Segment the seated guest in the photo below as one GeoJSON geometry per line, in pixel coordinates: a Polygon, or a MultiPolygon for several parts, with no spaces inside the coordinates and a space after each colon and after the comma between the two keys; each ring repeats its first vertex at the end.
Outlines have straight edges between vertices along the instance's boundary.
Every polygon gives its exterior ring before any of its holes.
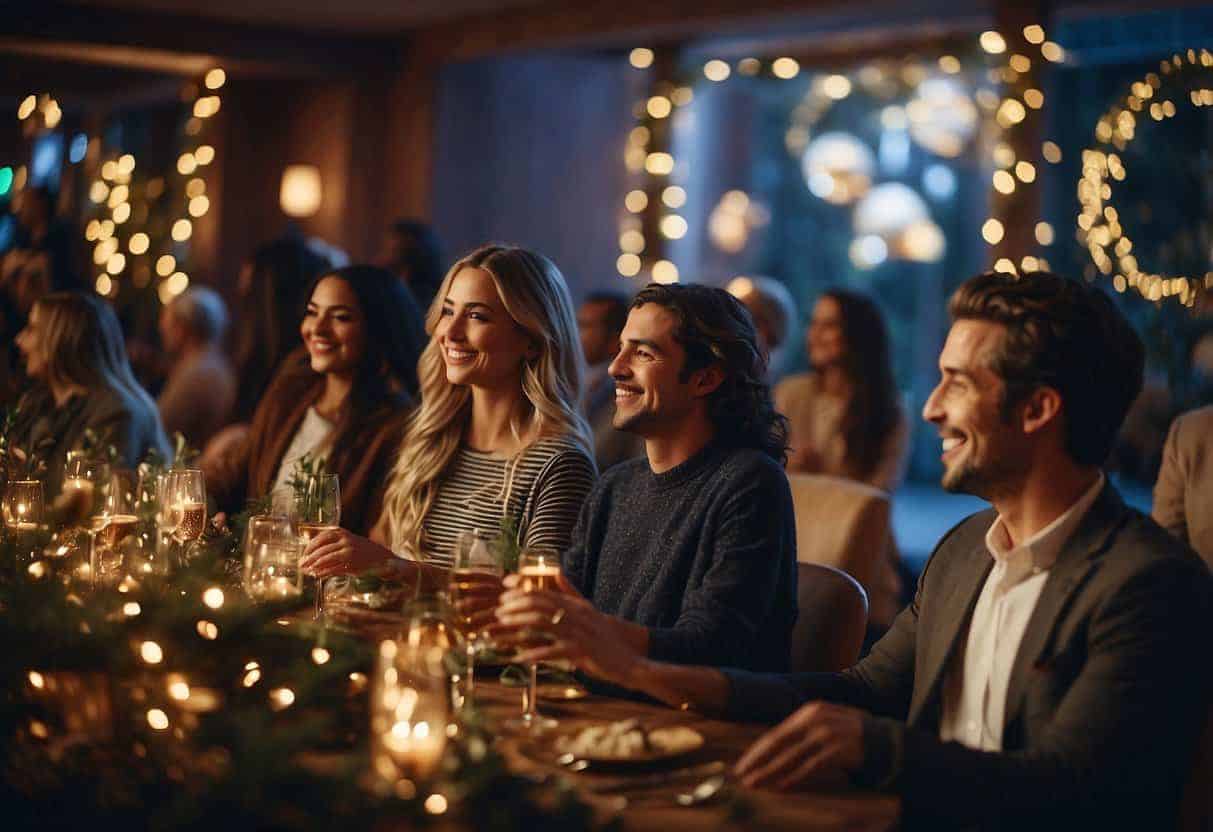
{"type": "Polygon", "coordinates": [[[338,474],[342,500],[342,525],[365,534],[378,518],[384,483],[401,436],[409,402],[406,391],[411,385],[423,336],[421,318],[410,296],[389,272],[372,266],[352,266],[332,271],[313,281],[299,327],[304,349],[291,355],[258,405],[247,437],[231,454],[205,466],[209,486],[223,509],[240,509],[245,497],[263,496],[287,485],[298,460],[306,454],[325,458],[327,471],[338,474]]]}
{"type": "MultiPolygon", "coordinates": [[[[745,785],[782,790],[812,789],[845,781],[901,796],[905,826],[927,828],[1174,829],[1181,790],[1210,701],[1211,674],[1203,646],[1212,610],[1209,572],[1195,555],[1146,517],[1126,506],[1100,469],[1142,380],[1143,344],[1107,297],[1097,290],[1045,273],[980,275],[961,286],[950,301],[953,325],[939,360],[942,379],[924,406],[924,416],[942,435],[943,487],[988,498],[994,506],[965,520],[944,536],[926,567],[915,600],[865,659],[843,673],[780,675],[658,665],[615,639],[585,640],[577,658],[594,673],[662,700],[747,721],[786,719],[743,754],[736,771],[745,785]]],[[[567,616],[549,628],[557,644],[519,655],[520,662],[564,654],[567,616]]]]}
{"type": "Polygon", "coordinates": [[[783,375],[783,368],[787,354],[787,339],[799,316],[797,306],[790,292],[782,282],[770,277],[758,275],[734,278],[728,285],[728,291],[740,300],[751,314],[760,345],[766,354],[768,364],[767,377],[772,383],[783,375]]]}
{"type": "Polygon", "coordinates": [[[1152,517],[1161,525],[1197,551],[1213,569],[1213,440],[1213,407],[1206,407],[1182,414],[1172,423],[1164,448],[1161,468],[1154,488],[1152,517]]]}
{"type": "Polygon", "coordinates": [[[463,257],[446,275],[426,321],[431,338],[418,364],[422,400],[408,421],[396,464],[388,479],[383,515],[368,539],[345,530],[325,532],[310,542],[302,566],[320,577],[388,569],[410,581],[428,567],[449,568],[458,534],[477,530],[490,538],[510,529],[520,546],[563,549],[595,474],[585,422],[578,410],[582,371],[571,299],[561,273],[547,257],[519,248],[488,244],[463,257]]]}
{"type": "Polygon", "coordinates": [[[861,295],[838,288],[826,292],[816,303],[805,339],[812,372],[788,377],[776,386],[774,394],[776,409],[788,418],[790,426],[788,472],[827,474],[856,480],[890,492],[896,489],[904,475],[908,446],[908,425],[900,407],[890,361],[888,335],[882,315],[873,301],[861,295]]]}
{"type": "Polygon", "coordinates": [[[237,280],[237,321],[234,335],[233,360],[240,383],[232,416],[236,422],[247,424],[269,384],[275,377],[286,357],[296,349],[298,343],[295,335],[299,314],[308,296],[306,292],[317,276],[330,270],[328,264],[310,248],[301,235],[294,231],[260,246],[243,265],[237,280]]]}
{"type": "Polygon", "coordinates": [[[766,365],[747,311],[725,290],[707,287],[651,284],[635,297],[622,337],[622,348],[609,368],[616,385],[615,426],[644,437],[646,456],[620,465],[606,473],[585,504],[572,545],[563,557],[565,595],[549,594],[540,599],[514,591],[504,594],[497,615],[506,636],[531,627],[537,609],[546,621],[558,620],[561,640],[551,655],[578,661],[599,642],[624,645],[636,655],[662,661],[787,670],[796,605],[795,531],[790,490],[782,466],[786,432],[784,419],[774,411],[764,378],[766,365]]]}
{"type": "Polygon", "coordinates": [[[214,433],[227,424],[236,393],[236,377],[220,345],[228,322],[226,306],[218,293],[206,287],[195,287],[176,297],[162,309],[159,324],[162,346],[173,362],[164,387],[156,401],[166,433],[182,433],[193,446],[201,448],[214,433]]]}
{"type": "Polygon", "coordinates": [[[440,248],[437,236],[427,224],[415,219],[402,219],[394,223],[385,235],[382,265],[397,276],[412,294],[422,312],[429,310],[443,278],[440,248]]]}
{"type": "Polygon", "coordinates": [[[588,375],[584,397],[584,408],[593,436],[595,458],[599,472],[603,472],[618,463],[643,454],[643,441],[636,435],[616,429],[613,424],[615,392],[615,385],[608,372],[610,362],[619,350],[619,337],[628,316],[629,304],[627,297],[620,292],[600,291],[590,293],[578,309],[577,322],[582,349],[588,368],[588,375]]]}
{"type": "Polygon", "coordinates": [[[167,455],[169,447],[154,403],[134,378],[126,355],[119,321],[109,304],[91,293],[59,292],[45,295],[33,303],[26,326],[16,337],[32,386],[19,400],[17,421],[9,442],[27,453],[36,453],[45,464],[44,487],[49,498],[60,493],[68,451],[85,449],[87,430],[95,436],[97,454],[110,445],[116,450],[121,465],[132,469],[152,447],[167,455]]]}

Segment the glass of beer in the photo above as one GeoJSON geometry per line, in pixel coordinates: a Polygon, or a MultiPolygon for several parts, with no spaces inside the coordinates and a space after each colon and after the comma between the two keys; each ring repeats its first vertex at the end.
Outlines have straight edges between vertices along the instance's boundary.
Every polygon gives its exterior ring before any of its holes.
{"type": "MultiPolygon", "coordinates": [[[[341,500],[338,475],[325,473],[308,475],[301,492],[296,495],[294,517],[301,544],[305,549],[312,539],[329,530],[340,528],[341,500]]],[[[314,620],[320,620],[324,617],[325,579],[320,578],[316,580],[314,620]]]]}
{"type": "MultiPolygon", "coordinates": [[[[557,580],[561,574],[560,558],[558,552],[542,549],[525,549],[519,555],[519,588],[525,593],[544,591],[557,591],[557,580]]],[[[529,677],[523,705],[523,713],[520,718],[509,723],[510,727],[527,731],[549,730],[558,724],[556,720],[539,714],[537,710],[537,680],[538,664],[532,663],[528,665],[529,677]]],[[[520,645],[521,649],[534,648],[549,643],[550,636],[540,630],[524,634],[520,645]]]]}
{"type": "Polygon", "coordinates": [[[493,542],[481,536],[478,530],[461,532],[456,541],[452,566],[450,572],[449,595],[454,608],[456,625],[462,635],[466,660],[465,697],[469,697],[474,689],[474,667],[476,651],[483,645],[483,633],[475,626],[475,615],[494,605],[501,590],[501,579],[504,573],[500,554],[493,542]]]}

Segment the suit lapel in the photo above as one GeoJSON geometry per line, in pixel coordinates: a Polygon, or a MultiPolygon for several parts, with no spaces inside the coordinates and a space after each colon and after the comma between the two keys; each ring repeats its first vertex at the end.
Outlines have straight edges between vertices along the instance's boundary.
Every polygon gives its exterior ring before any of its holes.
{"type": "Polygon", "coordinates": [[[1028,623],[1016,654],[1008,683],[1004,722],[1004,741],[1009,727],[1021,715],[1027,688],[1035,668],[1050,645],[1058,624],[1072,597],[1095,564],[1094,558],[1106,548],[1109,538],[1119,525],[1124,515],[1124,504],[1111,484],[1107,483],[1072,537],[1064,546],[1049,574],[1028,623]]]}
{"type": "Polygon", "coordinates": [[[934,696],[961,633],[968,634],[967,624],[986,579],[993,565],[993,560],[984,543],[984,530],[981,542],[970,546],[968,553],[957,567],[955,576],[949,578],[947,595],[941,604],[935,607],[929,634],[924,632],[919,634],[927,652],[923,662],[922,684],[915,684],[914,695],[908,714],[908,724],[916,724],[924,707],[934,696]]]}

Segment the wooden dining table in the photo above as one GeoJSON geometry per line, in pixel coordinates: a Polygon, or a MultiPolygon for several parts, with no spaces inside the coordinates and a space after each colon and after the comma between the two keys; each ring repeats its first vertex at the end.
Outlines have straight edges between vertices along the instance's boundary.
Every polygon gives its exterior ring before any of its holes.
{"type": "MultiPolygon", "coordinates": [[[[898,827],[901,800],[891,795],[834,788],[811,792],[779,793],[747,789],[735,783],[729,774],[735,761],[770,725],[726,722],[648,702],[589,693],[578,699],[539,696],[538,712],[557,721],[557,727],[537,734],[512,730],[506,724],[523,712],[523,687],[502,684],[497,669],[479,669],[472,697],[510,770],[544,785],[554,797],[562,786],[571,787],[595,812],[600,822],[619,821],[622,829],[637,832],[693,832],[726,828],[819,832],[883,832],[898,827]],[[593,725],[634,719],[646,728],[687,726],[705,738],[701,748],[668,761],[637,766],[592,764],[578,772],[560,764],[556,740],[593,725]],[[716,774],[699,774],[713,762],[726,778],[726,785],[713,799],[690,807],[680,805],[677,799],[716,774]],[[671,783],[650,787],[650,781],[660,775],[676,775],[671,783]]],[[[395,637],[402,623],[398,617],[371,613],[354,613],[337,609],[338,626],[373,640],[395,637]]]]}

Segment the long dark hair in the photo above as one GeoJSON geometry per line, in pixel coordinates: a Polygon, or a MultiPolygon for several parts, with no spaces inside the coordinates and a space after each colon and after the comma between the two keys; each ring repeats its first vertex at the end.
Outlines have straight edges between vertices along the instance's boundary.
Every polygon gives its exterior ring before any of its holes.
{"type": "Polygon", "coordinates": [[[248,294],[240,300],[238,325],[235,333],[234,362],[241,382],[235,416],[239,419],[248,419],[264,391],[286,357],[297,347],[300,310],[310,295],[304,291],[318,274],[327,269],[328,264],[308,247],[301,234],[291,233],[259,246],[247,262],[253,274],[248,294]]]}
{"type": "Polygon", "coordinates": [[[873,472],[879,463],[887,437],[896,428],[900,418],[898,395],[891,364],[888,333],[883,316],[874,301],[862,294],[835,288],[825,292],[822,297],[833,299],[840,307],[842,333],[845,344],[842,367],[852,392],[844,411],[842,428],[846,449],[847,464],[857,477],[865,478],[873,472]]]}
{"type": "Polygon", "coordinates": [[[767,361],[759,344],[751,315],[739,301],[723,289],[692,284],[666,285],[653,283],[641,290],[631,303],[632,309],[653,302],[668,310],[676,319],[675,339],[684,349],[687,356],[680,376],[684,381],[695,371],[713,364],[720,364],[725,379],[708,399],[709,415],[716,432],[715,441],[726,446],[760,450],[781,463],[786,462],[788,421],[775,410],[766,377],[767,361]]]}

